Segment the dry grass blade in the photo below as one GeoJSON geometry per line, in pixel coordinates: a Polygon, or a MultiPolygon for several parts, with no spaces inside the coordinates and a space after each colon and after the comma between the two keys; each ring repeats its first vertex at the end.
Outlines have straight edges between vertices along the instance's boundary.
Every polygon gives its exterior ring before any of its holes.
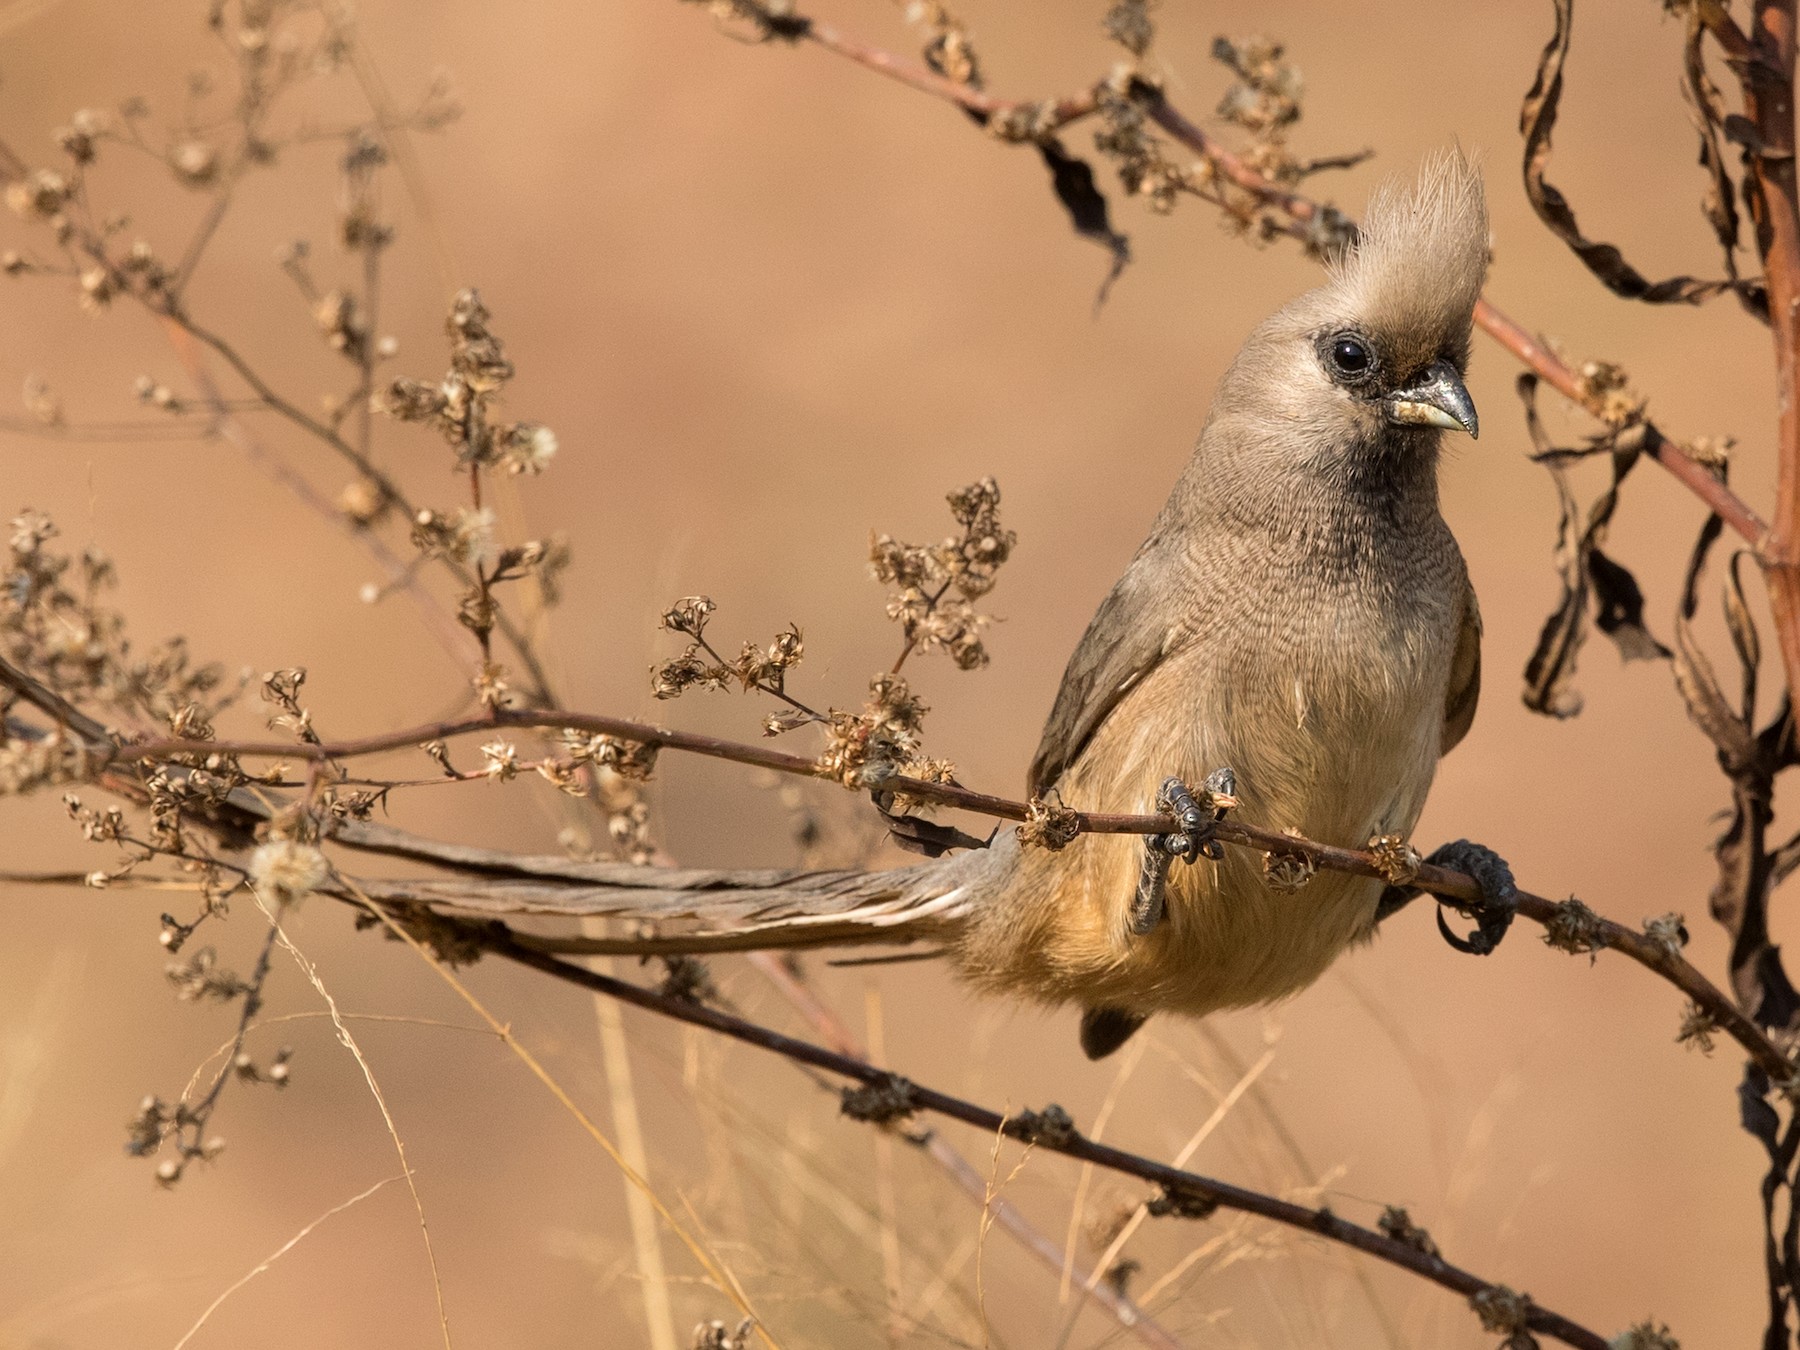
{"type": "Polygon", "coordinates": [[[17,1026],[5,1028],[0,1038],[0,1162],[4,1162],[24,1132],[45,1078],[56,1061],[51,1046],[74,1007],[83,963],[74,950],[62,950],[49,962],[25,1016],[17,1026]]]}
{"type": "Polygon", "coordinates": [[[279,1259],[308,1236],[325,1221],[363,1201],[402,1176],[398,1175],[382,1179],[356,1195],[327,1210],[302,1228],[278,1248],[218,1295],[174,1346],[172,1350],[183,1350],[211,1317],[228,1299],[252,1280],[266,1271],[279,1259]]]}
{"type": "MultiPolygon", "coordinates": [[[[876,1163],[876,1190],[879,1214],[884,1286],[888,1307],[888,1336],[890,1343],[895,1343],[903,1333],[901,1258],[901,1247],[898,1229],[899,1211],[894,1178],[893,1138],[888,1131],[876,1131],[873,1140],[876,1163]]],[[[865,990],[865,1024],[870,1063],[881,1067],[886,1060],[883,1007],[879,988],[871,983],[865,990]]]]}
{"type": "MultiPolygon", "coordinates": [[[[1273,1061],[1275,1051],[1269,1048],[1250,1066],[1174,1158],[1172,1165],[1178,1168],[1183,1167],[1273,1061]]],[[[1089,1293],[1108,1270],[1113,1268],[1126,1244],[1148,1216],[1148,1204],[1140,1203],[1096,1263],[1083,1292],[1089,1293]]]]}
{"type": "Polygon", "coordinates": [[[991,1345],[991,1330],[986,1307],[985,1246],[987,1235],[996,1220],[995,1206],[1000,1200],[1004,1191],[1023,1171],[1034,1151],[1034,1145],[1027,1144],[1018,1159],[1003,1180],[998,1179],[1001,1152],[1007,1138],[1003,1120],[1001,1128],[994,1132],[990,1156],[990,1164],[978,1223],[975,1253],[975,1276],[977,1309],[984,1350],[991,1345]]]}
{"type": "MultiPolygon", "coordinates": [[[[1058,1301],[1067,1306],[1071,1296],[1077,1243],[1087,1195],[1095,1169],[1092,1163],[1083,1163],[1070,1207],[1070,1218],[1066,1234],[1058,1301]]],[[[1129,1044],[1088,1133],[1091,1140],[1100,1141],[1126,1085],[1138,1066],[1148,1045],[1148,1039],[1138,1038],[1129,1044]]],[[[1087,1281],[1088,1287],[1093,1287],[1098,1281],[1087,1281]]]]}
{"type": "Polygon", "coordinates": [[[418,1220],[432,1279],[435,1302],[445,1350],[451,1350],[452,1343],[441,1277],[422,1201],[397,1127],[371,1065],[341,1015],[335,999],[326,987],[315,966],[293,943],[281,926],[277,912],[259,892],[253,891],[259,906],[274,926],[278,942],[288,953],[324,1002],[340,1042],[355,1059],[382,1117],[387,1131],[396,1151],[418,1220]]]}
{"type": "Polygon", "coordinates": [[[4,34],[28,23],[57,6],[61,0],[13,0],[13,3],[0,7],[0,34],[4,34]]]}
{"type": "MultiPolygon", "coordinates": [[[[1251,1088],[1247,1102],[1261,1114],[1263,1126],[1250,1132],[1271,1154],[1284,1155],[1300,1188],[1311,1194],[1323,1194],[1328,1178],[1311,1164],[1271,1097],[1266,1085],[1259,1083],[1251,1088]]],[[[1427,1103],[1440,1099],[1425,1088],[1431,1069],[1442,1069],[1436,1062],[1426,1060],[1379,1001],[1339,967],[1339,978],[1393,1042],[1427,1103]]],[[[1406,1343],[1394,1315],[1377,1288],[1365,1263],[1350,1259],[1342,1262],[1362,1294],[1391,1350],[1404,1350],[1406,1343]]],[[[1203,1024],[1200,1035],[1227,1068],[1240,1075],[1246,1066],[1218,1029],[1203,1024]]],[[[1445,1124],[1439,1111],[1431,1115],[1434,1158],[1441,1159],[1439,1174],[1448,1175],[1448,1145],[1442,1141],[1445,1124]]],[[[1447,1088],[1441,1098],[1448,1100],[1447,1088]]]]}
{"type": "MultiPolygon", "coordinates": [[[[1065,1262],[1072,1259],[1036,1228],[1016,1206],[1003,1198],[988,1197],[986,1177],[934,1129],[921,1142],[925,1152],[973,1203],[988,1205],[998,1222],[1032,1255],[1061,1277],[1088,1279],[1065,1262]]],[[[869,1057],[830,1008],[775,955],[759,951],[748,958],[837,1052],[866,1063],[869,1057]]],[[[1117,1323],[1137,1340],[1158,1350],[1179,1350],[1179,1344],[1167,1330],[1144,1312],[1141,1304],[1108,1284],[1099,1284],[1091,1295],[1117,1323]]],[[[917,1322],[941,1298],[952,1277],[941,1271],[910,1315],[917,1322]]],[[[972,1242],[964,1258],[974,1254],[972,1242]]]]}
{"type": "MultiPolygon", "coordinates": [[[[602,1059],[620,1152],[636,1173],[648,1178],[648,1165],[622,1013],[617,1003],[597,995],[593,999],[602,1059]]],[[[657,1227],[656,1214],[644,1191],[625,1178],[624,1192],[644,1310],[649,1350],[676,1350],[677,1342],[673,1313],[657,1227]]],[[[606,958],[596,958],[596,969],[612,974],[612,962],[606,958]]]]}
{"type": "Polygon", "coordinates": [[[752,1320],[757,1334],[771,1350],[780,1350],[779,1343],[760,1319],[740,1284],[718,1257],[692,1235],[637,1171],[632,1169],[611,1139],[605,1135],[542,1064],[514,1037],[509,1026],[494,1016],[447,966],[346,877],[345,883],[370,915],[423,959],[492,1030],[620,1168],[632,1185],[644,1194],[665,1224],[674,1232],[717,1288],[731,1299],[743,1316],[752,1320]]]}
{"type": "Polygon", "coordinates": [[[1208,1260],[1231,1246],[1239,1235],[1237,1229],[1242,1225],[1234,1225],[1232,1231],[1215,1235],[1191,1250],[1179,1261],[1150,1284],[1141,1295],[1141,1301],[1147,1305],[1152,1303],[1197,1265],[1208,1260]]]}

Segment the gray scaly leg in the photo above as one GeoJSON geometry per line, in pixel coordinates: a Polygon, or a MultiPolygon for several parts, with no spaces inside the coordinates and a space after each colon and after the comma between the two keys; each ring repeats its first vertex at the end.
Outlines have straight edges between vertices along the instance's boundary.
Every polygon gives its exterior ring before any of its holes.
{"type": "Polygon", "coordinates": [[[1177,776],[1166,779],[1156,798],[1157,812],[1173,815],[1180,824],[1177,832],[1147,836],[1130,918],[1131,933],[1142,936],[1152,932],[1164,918],[1167,877],[1176,859],[1185,859],[1190,865],[1203,856],[1216,860],[1222,855],[1218,844],[1212,839],[1213,827],[1222,819],[1235,793],[1235,775],[1228,767],[1211,772],[1201,787],[1204,806],[1177,776]]]}

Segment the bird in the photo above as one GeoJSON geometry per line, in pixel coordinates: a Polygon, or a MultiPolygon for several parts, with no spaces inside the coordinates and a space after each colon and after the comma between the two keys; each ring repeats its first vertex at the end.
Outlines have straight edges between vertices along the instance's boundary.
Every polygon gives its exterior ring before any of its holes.
{"type": "MultiPolygon", "coordinates": [[[[1325,281],[1258,324],[1221,380],[1193,454],[1124,574],[1100,605],[1069,661],[1028,773],[1029,792],[1098,812],[1185,811],[1185,830],[1164,838],[1086,833],[1053,850],[1000,830],[987,846],[883,871],[678,871],[609,863],[584,864],[578,896],[545,897],[543,912],[619,914],[641,925],[621,939],[588,940],[590,950],[689,952],[933,939],[975,989],[1027,1002],[1081,1007],[1081,1047],[1094,1059],[1114,1051],[1154,1013],[1196,1016],[1281,1000],[1305,988],[1414,893],[1378,879],[1321,871],[1297,891],[1273,883],[1257,853],[1207,845],[1210,802],[1232,800],[1238,820],[1331,844],[1362,848],[1375,836],[1411,836],[1440,760],[1468,733],[1479,700],[1481,618],[1462,553],[1439,508],[1438,474],[1445,436],[1480,430],[1466,383],[1473,315],[1489,262],[1489,228],[1480,171],[1457,149],[1429,156],[1412,182],[1388,182],[1375,191],[1353,245],[1329,263],[1325,281]]],[[[1490,850],[1459,840],[1431,857],[1475,875],[1493,905],[1463,949],[1489,951],[1504,930],[1511,872],[1490,850]]],[[[454,906],[455,882],[436,892],[454,906]]]]}

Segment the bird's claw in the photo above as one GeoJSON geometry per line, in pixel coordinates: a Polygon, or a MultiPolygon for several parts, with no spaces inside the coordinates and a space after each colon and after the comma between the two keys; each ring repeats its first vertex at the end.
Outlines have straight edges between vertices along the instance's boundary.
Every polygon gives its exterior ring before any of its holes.
{"type": "Polygon", "coordinates": [[[1476,921],[1476,929],[1466,938],[1455,933],[1445,920],[1443,905],[1450,902],[1441,901],[1436,917],[1440,933],[1454,949],[1468,954],[1487,955],[1495,950],[1511,925],[1517,908],[1517,889],[1509,866],[1500,856],[1483,846],[1464,839],[1439,847],[1426,859],[1428,863],[1463,872],[1475,880],[1483,893],[1481,901],[1456,905],[1460,912],[1476,921]]]}
{"type": "Polygon", "coordinates": [[[1211,772],[1200,788],[1205,804],[1177,777],[1168,777],[1157,794],[1156,811],[1174,816],[1180,826],[1175,832],[1146,836],[1137,889],[1131,910],[1130,925],[1133,935],[1144,936],[1156,928],[1166,913],[1166,881],[1175,860],[1181,858],[1191,864],[1203,856],[1217,860],[1223,853],[1212,836],[1215,826],[1235,800],[1235,775],[1228,767],[1211,772]]]}

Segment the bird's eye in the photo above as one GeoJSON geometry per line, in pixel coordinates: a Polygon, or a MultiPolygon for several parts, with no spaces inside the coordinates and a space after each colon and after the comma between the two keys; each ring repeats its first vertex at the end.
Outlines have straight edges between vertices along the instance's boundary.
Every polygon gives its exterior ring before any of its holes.
{"type": "Polygon", "coordinates": [[[1367,347],[1359,340],[1349,337],[1341,337],[1334,341],[1330,349],[1331,360],[1338,372],[1345,375],[1356,376],[1366,373],[1372,364],[1372,357],[1367,347]]]}

